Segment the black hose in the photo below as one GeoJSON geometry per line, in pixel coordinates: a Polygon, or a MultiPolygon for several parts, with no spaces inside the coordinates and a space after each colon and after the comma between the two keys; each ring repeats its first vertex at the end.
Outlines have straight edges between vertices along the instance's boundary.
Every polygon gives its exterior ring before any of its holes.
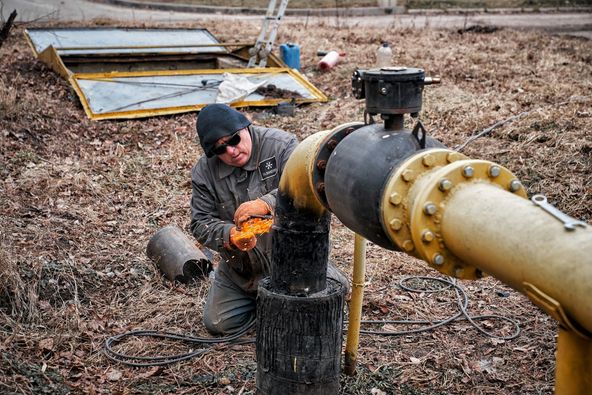
{"type": "MultiPolygon", "coordinates": [[[[238,332],[225,337],[215,338],[204,338],[181,335],[176,333],[151,330],[134,330],[110,337],[105,341],[104,352],[107,357],[116,362],[135,367],[145,367],[166,365],[182,361],[205,354],[218,344],[228,344],[233,345],[254,343],[255,339],[238,340],[253,327],[256,322],[254,318],[249,324],[238,332]],[[121,353],[113,350],[113,346],[131,337],[150,337],[159,339],[178,340],[192,345],[197,344],[205,346],[196,350],[185,353],[167,356],[138,356],[121,353]]],[[[384,336],[396,336],[412,334],[428,331],[461,319],[465,319],[480,332],[490,337],[508,340],[516,338],[521,332],[518,322],[510,318],[497,315],[482,315],[470,316],[467,311],[468,297],[466,293],[456,282],[441,278],[426,276],[408,276],[400,280],[399,286],[409,292],[435,293],[454,288],[456,293],[459,312],[445,319],[433,321],[423,320],[369,320],[361,321],[362,324],[375,325],[388,324],[411,325],[425,325],[424,327],[405,331],[386,331],[360,330],[360,333],[384,336]],[[511,323],[515,329],[512,334],[505,336],[500,336],[485,330],[478,325],[476,321],[490,318],[503,320],[511,323]],[[418,288],[408,285],[413,280],[431,281],[442,285],[437,288],[418,288]]]]}

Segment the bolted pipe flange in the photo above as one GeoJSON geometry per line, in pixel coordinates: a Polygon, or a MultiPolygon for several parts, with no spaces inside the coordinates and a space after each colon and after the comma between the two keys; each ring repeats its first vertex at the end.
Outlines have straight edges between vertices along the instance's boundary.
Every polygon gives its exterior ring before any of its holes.
{"type": "Polygon", "coordinates": [[[503,167],[484,160],[458,159],[450,163],[425,172],[417,182],[418,186],[410,189],[409,195],[405,201],[408,212],[406,225],[411,233],[411,238],[414,243],[414,255],[428,262],[433,267],[445,274],[464,279],[473,279],[482,277],[483,273],[468,263],[462,261],[451,253],[446,247],[445,241],[441,237],[441,224],[445,220],[446,202],[460,189],[462,184],[483,183],[494,184],[503,189],[515,189],[514,193],[525,198],[526,194],[524,188],[512,173],[503,167]],[[426,242],[426,236],[429,232],[434,238],[431,242],[426,242]],[[494,178],[491,174],[498,174],[494,178]]]}
{"type": "Polygon", "coordinates": [[[362,122],[352,122],[344,124],[338,126],[332,130],[327,132],[327,134],[319,145],[317,150],[315,153],[315,160],[311,163],[315,164],[311,168],[313,186],[314,184],[313,192],[324,207],[330,210],[327,200],[325,190],[325,172],[331,153],[343,139],[357,129],[366,125],[362,122]]]}
{"type": "MultiPolygon", "coordinates": [[[[401,249],[416,257],[417,245],[426,242],[422,240],[412,240],[409,225],[409,217],[408,196],[410,191],[416,183],[421,181],[424,174],[447,165],[456,160],[467,159],[466,155],[446,149],[436,148],[421,151],[402,162],[390,176],[385,186],[381,204],[381,211],[383,228],[388,237],[401,249]],[[405,247],[406,241],[411,241],[414,247],[411,251],[407,251],[405,247]],[[393,220],[396,226],[393,227],[393,220]]],[[[451,190],[454,184],[449,179],[442,183],[444,190],[451,190]]],[[[435,215],[439,208],[435,205],[427,210],[431,212],[435,208],[435,215]]],[[[437,238],[432,230],[428,229],[433,235],[434,242],[437,238]]]]}

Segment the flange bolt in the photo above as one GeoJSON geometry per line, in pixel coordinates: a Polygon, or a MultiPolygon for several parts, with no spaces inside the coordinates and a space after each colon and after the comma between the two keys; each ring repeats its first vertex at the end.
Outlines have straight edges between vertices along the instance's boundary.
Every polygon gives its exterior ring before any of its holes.
{"type": "Polygon", "coordinates": [[[515,192],[519,191],[522,185],[521,184],[519,180],[515,179],[510,182],[509,189],[511,192],[515,192]]]}
{"type": "Polygon", "coordinates": [[[403,224],[401,220],[397,218],[394,219],[390,221],[390,226],[394,231],[398,231],[402,228],[403,224]]]}
{"type": "Polygon", "coordinates": [[[413,180],[415,176],[414,172],[412,170],[408,169],[407,169],[405,170],[404,170],[401,176],[402,178],[405,182],[409,182],[413,180]]]}
{"type": "Polygon", "coordinates": [[[432,262],[434,265],[441,266],[445,261],[444,256],[438,253],[437,253],[433,256],[432,261],[432,262]]]}
{"type": "Polygon", "coordinates": [[[493,178],[498,177],[501,173],[501,169],[499,166],[491,165],[488,171],[489,176],[493,178]]]}
{"type": "Polygon", "coordinates": [[[474,171],[473,167],[469,166],[465,166],[462,171],[462,175],[466,178],[470,178],[473,177],[474,173],[474,171]]]}
{"type": "Polygon", "coordinates": [[[443,192],[449,191],[453,186],[453,184],[450,180],[446,179],[442,179],[439,184],[439,190],[443,192]]]}
{"type": "Polygon", "coordinates": [[[402,201],[402,195],[396,192],[391,194],[389,200],[391,204],[395,206],[399,205],[402,201]]]}
{"type": "Polygon", "coordinates": [[[422,233],[422,241],[426,243],[428,243],[434,240],[434,235],[431,231],[426,229],[422,233]]]}
{"type": "Polygon", "coordinates": [[[464,156],[457,152],[451,152],[447,154],[447,158],[446,158],[449,163],[451,163],[462,159],[463,157],[464,156]]]}
{"type": "Polygon", "coordinates": [[[427,167],[430,167],[434,166],[436,160],[434,156],[429,154],[427,154],[423,156],[422,161],[423,165],[427,167]]]}
{"type": "Polygon", "coordinates": [[[403,249],[407,252],[409,252],[413,250],[414,249],[414,245],[412,241],[410,240],[405,240],[402,245],[403,249]]]}
{"type": "Polygon", "coordinates": [[[323,171],[325,171],[327,165],[327,161],[325,160],[318,160],[316,164],[318,170],[323,171]]]}
{"type": "Polygon", "coordinates": [[[437,210],[437,206],[433,203],[429,202],[424,205],[424,213],[427,215],[431,215],[429,216],[436,214],[437,210]]]}
{"type": "Polygon", "coordinates": [[[327,148],[331,151],[333,151],[336,147],[338,145],[338,141],[334,139],[330,139],[327,143],[327,148]]]}

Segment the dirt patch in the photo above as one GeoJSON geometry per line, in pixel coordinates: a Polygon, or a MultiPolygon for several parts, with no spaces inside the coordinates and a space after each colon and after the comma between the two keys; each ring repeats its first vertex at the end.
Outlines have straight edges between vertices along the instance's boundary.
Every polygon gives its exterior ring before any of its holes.
{"type": "MultiPolygon", "coordinates": [[[[204,281],[181,286],[165,281],[145,255],[146,242],[159,228],[173,223],[186,230],[189,223],[190,169],[202,152],[195,141],[194,114],[125,121],[90,122],[72,96],[69,85],[33,58],[19,27],[15,29],[0,50],[0,109],[0,190],[0,287],[1,339],[0,387],[5,392],[39,393],[38,388],[52,388],[55,394],[69,389],[75,393],[255,393],[255,358],[253,345],[238,345],[164,368],[136,369],[112,363],[100,353],[106,337],[136,328],[173,331],[198,336],[206,335],[200,319],[207,285],[204,281]]],[[[302,139],[315,132],[363,118],[363,104],[352,97],[349,78],[356,67],[371,67],[381,39],[393,43],[397,64],[426,68],[427,76],[441,75],[443,84],[426,87],[421,118],[429,133],[451,147],[461,144],[477,131],[526,110],[531,113],[469,144],[463,152],[472,157],[496,161],[512,170],[527,186],[529,194],[542,193],[558,207],[576,218],[592,221],[592,88],[590,84],[592,41],[501,29],[487,34],[424,29],[336,28],[304,22],[282,25],[277,42],[293,42],[301,44],[303,73],[332,99],[329,103],[297,107],[294,117],[282,117],[260,109],[246,110],[256,123],[286,129],[302,139]],[[330,73],[317,71],[317,50],[331,48],[348,53],[330,73]]],[[[476,282],[461,282],[470,297],[470,314],[496,313],[512,317],[521,323],[522,333],[517,339],[506,341],[483,336],[463,320],[420,334],[393,337],[361,336],[358,376],[342,378],[344,394],[392,393],[479,394],[552,393],[554,380],[555,322],[519,294],[490,277],[476,282]]],[[[399,288],[398,281],[406,275],[435,275],[422,261],[369,245],[364,319],[437,319],[455,313],[454,297],[412,294],[399,288]]],[[[353,234],[334,219],[332,226],[332,258],[340,268],[351,275],[353,234]]],[[[214,21],[199,23],[224,41],[258,30],[260,22],[235,22],[224,26],[214,21]]],[[[160,350],[158,343],[130,342],[125,350],[149,353],[160,350]]],[[[496,322],[481,322],[495,330],[496,322]]]]}

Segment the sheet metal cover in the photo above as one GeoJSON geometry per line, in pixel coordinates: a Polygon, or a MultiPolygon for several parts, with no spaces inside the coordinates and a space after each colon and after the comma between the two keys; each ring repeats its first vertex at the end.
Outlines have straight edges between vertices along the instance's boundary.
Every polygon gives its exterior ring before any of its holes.
{"type": "Polygon", "coordinates": [[[327,97],[298,72],[288,68],[267,68],[263,69],[237,69],[145,72],[131,73],[73,74],[70,81],[77,93],[88,116],[93,119],[135,118],[193,111],[216,101],[219,83],[223,81],[223,73],[231,73],[247,77],[253,84],[265,81],[264,88],[274,84],[275,94],[271,97],[252,92],[242,100],[231,104],[236,107],[247,106],[267,106],[289,101],[293,96],[298,103],[327,101],[327,97]]]}
{"type": "Polygon", "coordinates": [[[51,45],[56,49],[61,56],[75,55],[119,54],[156,53],[228,53],[227,49],[222,46],[214,46],[220,43],[207,29],[134,29],[112,28],[32,28],[25,31],[37,56],[51,45]]]}

